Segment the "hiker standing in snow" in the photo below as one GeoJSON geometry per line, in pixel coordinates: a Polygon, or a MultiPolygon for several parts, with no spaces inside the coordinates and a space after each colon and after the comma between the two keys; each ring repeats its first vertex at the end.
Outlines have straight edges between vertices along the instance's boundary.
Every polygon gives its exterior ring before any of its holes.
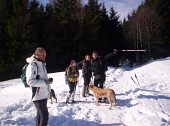
{"type": "MultiPolygon", "coordinates": [[[[115,49],[114,48],[114,52],[109,54],[104,57],[98,56],[98,52],[97,51],[93,51],[92,54],[91,65],[94,78],[94,84],[96,87],[103,88],[103,84],[104,84],[106,77],[105,72],[108,70],[106,62],[107,59],[116,54],[117,50],[115,49]]],[[[102,99],[103,98],[99,98],[100,103],[102,99]]]]}
{"type": "Polygon", "coordinates": [[[40,47],[39,47],[35,50],[34,54],[30,57],[25,60],[29,63],[29,64],[26,71],[26,79],[27,83],[30,87],[31,91],[31,99],[37,110],[36,121],[36,126],[47,126],[48,122],[49,115],[48,113],[47,104],[47,100],[49,97],[51,89],[49,84],[52,84],[53,80],[52,78],[48,78],[47,74],[46,65],[45,58],[46,60],[46,52],[44,48],[40,47]]]}
{"type": "Polygon", "coordinates": [[[77,63],[75,60],[71,60],[70,65],[67,70],[68,84],[69,88],[69,92],[66,99],[66,104],[70,102],[68,101],[75,102],[74,99],[76,87],[78,79],[77,78],[79,77],[79,73],[77,63]]]}
{"type": "Polygon", "coordinates": [[[88,95],[89,94],[89,90],[88,87],[89,89],[90,80],[92,76],[92,73],[90,61],[90,56],[88,55],[86,55],[84,60],[80,61],[78,64],[79,67],[82,68],[82,76],[84,80],[84,83],[82,93],[82,95],[84,98],[86,93],[88,95]]]}

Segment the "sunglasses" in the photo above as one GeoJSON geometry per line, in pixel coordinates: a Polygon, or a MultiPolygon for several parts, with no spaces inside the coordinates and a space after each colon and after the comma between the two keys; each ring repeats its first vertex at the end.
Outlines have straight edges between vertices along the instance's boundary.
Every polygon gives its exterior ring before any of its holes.
{"type": "Polygon", "coordinates": [[[40,55],[45,57],[46,55],[46,53],[37,53],[40,54],[40,55]]]}

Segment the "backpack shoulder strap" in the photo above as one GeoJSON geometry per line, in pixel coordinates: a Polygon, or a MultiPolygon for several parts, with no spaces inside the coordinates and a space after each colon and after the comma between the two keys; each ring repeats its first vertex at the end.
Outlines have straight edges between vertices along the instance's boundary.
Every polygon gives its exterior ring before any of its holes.
{"type": "Polygon", "coordinates": [[[101,56],[98,56],[101,67],[103,65],[102,61],[103,63],[103,60],[101,56]]]}
{"type": "Polygon", "coordinates": [[[71,70],[71,67],[69,66],[67,70],[67,76],[68,78],[71,70]]]}
{"type": "Polygon", "coordinates": [[[90,60],[90,61],[92,67],[92,64],[93,60],[92,62],[93,59],[90,60]]]}
{"type": "Polygon", "coordinates": [[[36,62],[30,62],[36,65],[37,69],[38,72],[38,66],[36,62]]]}
{"type": "Polygon", "coordinates": [[[36,62],[32,62],[28,64],[35,64],[35,65],[37,69],[37,76],[38,74],[38,66],[36,62]]]}
{"type": "Polygon", "coordinates": [[[37,68],[37,72],[38,70],[38,66],[36,62],[32,62],[36,65],[37,68]]]}

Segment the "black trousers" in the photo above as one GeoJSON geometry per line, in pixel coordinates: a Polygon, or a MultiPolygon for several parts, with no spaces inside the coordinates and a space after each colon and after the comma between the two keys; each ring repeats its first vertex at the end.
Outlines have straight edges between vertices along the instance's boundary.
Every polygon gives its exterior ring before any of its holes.
{"type": "Polygon", "coordinates": [[[87,76],[84,76],[83,79],[84,79],[84,83],[82,93],[83,97],[87,92],[88,94],[88,90],[90,82],[91,77],[87,76]]]}
{"type": "MultiPolygon", "coordinates": [[[[99,88],[103,88],[103,85],[105,81],[106,77],[106,75],[104,73],[103,75],[99,75],[95,76],[94,81],[94,86],[98,87],[99,88]]],[[[102,98],[99,98],[100,101],[102,98]]]]}
{"type": "Polygon", "coordinates": [[[47,107],[47,99],[42,99],[44,100],[33,101],[34,104],[37,110],[36,121],[36,126],[47,126],[48,122],[49,115],[47,107]]]}
{"type": "Polygon", "coordinates": [[[106,77],[106,75],[104,74],[102,75],[96,75],[94,79],[94,86],[101,88],[103,88],[103,85],[105,81],[106,77]]]}
{"type": "Polygon", "coordinates": [[[68,82],[69,88],[69,93],[72,94],[76,89],[77,82],[69,82],[71,81],[68,82]]]}

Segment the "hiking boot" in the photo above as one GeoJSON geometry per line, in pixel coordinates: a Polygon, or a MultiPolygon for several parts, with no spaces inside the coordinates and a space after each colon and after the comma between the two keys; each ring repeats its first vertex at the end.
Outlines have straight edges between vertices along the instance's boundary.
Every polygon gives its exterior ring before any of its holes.
{"type": "Polygon", "coordinates": [[[66,101],[66,105],[67,104],[70,102],[66,101]]]}

